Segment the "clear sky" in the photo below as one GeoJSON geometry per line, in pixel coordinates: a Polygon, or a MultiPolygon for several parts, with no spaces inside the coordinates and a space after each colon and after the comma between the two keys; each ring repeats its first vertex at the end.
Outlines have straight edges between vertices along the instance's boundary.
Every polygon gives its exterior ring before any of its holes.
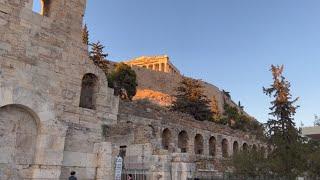
{"type": "Polygon", "coordinates": [[[248,113],[256,117],[259,121],[264,122],[268,119],[269,106],[270,98],[263,94],[262,87],[270,85],[271,81],[270,64],[285,64],[285,75],[292,85],[292,95],[301,97],[297,104],[301,106],[296,114],[296,123],[300,126],[301,120],[306,127],[313,124],[314,114],[320,114],[319,104],[320,98],[320,84],[319,80],[320,60],[320,0],[314,0],[188,0],[88,0],[85,19],[90,31],[90,41],[100,40],[106,47],[110,60],[117,61],[126,60],[143,55],[152,55],[167,54],[182,73],[188,76],[204,80],[230,92],[234,101],[241,101],[248,113]]]}

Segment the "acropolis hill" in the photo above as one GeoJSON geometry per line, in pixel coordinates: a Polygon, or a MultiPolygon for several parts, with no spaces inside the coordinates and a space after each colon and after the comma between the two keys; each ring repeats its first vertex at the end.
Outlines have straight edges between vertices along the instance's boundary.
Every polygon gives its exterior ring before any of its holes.
{"type": "MultiPolygon", "coordinates": [[[[169,55],[164,55],[160,56],[144,56],[136,58],[132,60],[126,61],[122,61],[131,66],[135,71],[137,75],[138,79],[138,90],[136,95],[133,99],[148,99],[155,103],[166,106],[172,105],[173,96],[177,87],[183,76],[177,68],[173,64],[169,59],[169,55]]],[[[237,105],[229,98],[217,87],[207,82],[201,81],[201,84],[204,86],[205,94],[209,99],[215,98],[218,103],[219,112],[223,113],[224,109],[223,106],[225,102],[233,106],[237,105]]]]}
{"type": "MultiPolygon", "coordinates": [[[[82,42],[83,15],[86,7],[86,0],[42,0],[42,13],[32,12],[33,0],[0,0],[0,179],[22,180],[27,179],[48,180],[67,179],[71,171],[76,171],[78,179],[85,180],[108,180],[115,179],[115,162],[118,155],[123,158],[123,179],[127,173],[147,180],[184,180],[201,176],[212,177],[220,177],[231,168],[224,167],[222,162],[229,159],[235,153],[242,149],[254,148],[266,149],[266,144],[251,133],[232,129],[226,126],[207,121],[200,122],[185,114],[169,111],[153,104],[140,101],[127,102],[114,95],[114,89],[109,88],[105,73],[88,58],[88,46],[82,42]]],[[[139,92],[136,98],[143,97],[147,93],[161,93],[165,96],[173,94],[175,88],[181,77],[179,71],[167,61],[161,61],[158,72],[146,68],[133,66],[139,77],[139,92]]],[[[216,96],[221,111],[223,96],[217,87],[203,82],[205,86],[208,97],[216,96]]],[[[158,69],[157,64],[151,69],[158,69]]],[[[170,99],[163,102],[170,103],[170,99]]]]}

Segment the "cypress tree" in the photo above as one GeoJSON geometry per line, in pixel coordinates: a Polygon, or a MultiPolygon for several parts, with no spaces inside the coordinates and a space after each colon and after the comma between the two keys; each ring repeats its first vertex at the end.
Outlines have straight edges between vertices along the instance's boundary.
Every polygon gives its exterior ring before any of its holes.
{"type": "Polygon", "coordinates": [[[84,44],[89,45],[89,32],[86,24],[85,24],[82,30],[82,40],[84,44]]]}

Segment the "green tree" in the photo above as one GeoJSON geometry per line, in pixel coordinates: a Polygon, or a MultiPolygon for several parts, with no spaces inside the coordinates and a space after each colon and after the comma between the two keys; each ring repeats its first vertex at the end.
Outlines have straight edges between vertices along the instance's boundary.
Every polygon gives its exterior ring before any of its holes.
{"type": "Polygon", "coordinates": [[[82,40],[84,44],[89,45],[89,32],[86,24],[85,24],[82,30],[82,40]]]}
{"type": "Polygon", "coordinates": [[[239,179],[255,178],[259,176],[266,175],[267,175],[269,171],[268,168],[268,162],[266,158],[265,157],[265,151],[259,149],[255,151],[251,149],[252,150],[246,151],[241,151],[233,155],[231,161],[231,165],[232,165],[234,169],[234,173],[237,174],[239,179]]]}
{"type": "Polygon", "coordinates": [[[104,48],[104,46],[98,41],[99,42],[90,44],[91,48],[91,49],[89,53],[89,57],[94,63],[96,65],[102,69],[105,73],[107,76],[108,72],[108,64],[109,64],[107,60],[104,59],[109,55],[103,52],[104,48]]]}
{"type": "Polygon", "coordinates": [[[201,121],[208,120],[212,120],[213,114],[210,109],[210,101],[204,93],[203,87],[200,82],[200,81],[185,77],[183,77],[182,80],[176,90],[175,101],[174,101],[172,106],[172,110],[190,114],[191,115],[196,119],[201,121]]]}
{"type": "Polygon", "coordinates": [[[114,88],[114,90],[115,94],[120,96],[121,99],[132,100],[132,99],[135,95],[137,91],[137,77],[135,71],[129,66],[123,63],[119,63],[116,67],[108,76],[109,87],[114,88]]]}
{"type": "Polygon", "coordinates": [[[273,84],[268,88],[263,88],[264,93],[270,97],[273,97],[274,99],[271,103],[272,106],[270,107],[271,113],[268,113],[274,118],[270,118],[266,124],[267,126],[267,134],[269,141],[274,148],[270,156],[270,166],[272,171],[280,176],[288,178],[294,178],[300,173],[302,169],[301,162],[303,161],[303,157],[301,152],[302,142],[298,129],[296,129],[294,121],[294,116],[298,107],[294,105],[299,98],[293,98],[290,92],[290,84],[285,78],[282,74],[283,74],[284,66],[276,66],[272,65],[271,70],[273,77],[273,84]]]}

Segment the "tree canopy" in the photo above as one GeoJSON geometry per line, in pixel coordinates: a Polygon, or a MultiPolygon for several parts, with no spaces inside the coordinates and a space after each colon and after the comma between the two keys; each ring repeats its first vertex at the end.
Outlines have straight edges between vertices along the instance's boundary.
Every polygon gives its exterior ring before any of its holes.
{"type": "Polygon", "coordinates": [[[114,90],[115,94],[120,96],[121,99],[125,99],[130,100],[134,97],[137,91],[137,77],[135,71],[129,66],[123,63],[119,63],[116,67],[108,76],[109,87],[114,88],[114,90]]]}
{"type": "Polygon", "coordinates": [[[212,120],[213,116],[213,113],[211,112],[210,105],[210,101],[204,93],[203,87],[200,82],[199,80],[191,79],[192,78],[183,77],[179,85],[176,90],[175,101],[174,101],[172,106],[172,110],[178,111],[192,115],[196,120],[204,121],[205,120],[212,120]]]}

